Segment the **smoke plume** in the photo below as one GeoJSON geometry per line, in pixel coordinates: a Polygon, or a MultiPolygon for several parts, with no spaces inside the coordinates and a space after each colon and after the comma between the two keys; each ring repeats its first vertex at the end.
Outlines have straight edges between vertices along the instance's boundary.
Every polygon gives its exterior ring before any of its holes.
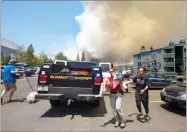
{"type": "Polygon", "coordinates": [[[186,37],[186,10],[185,1],[88,1],[83,3],[84,5],[84,12],[78,16],[75,17],[76,21],[80,24],[81,32],[77,36],[76,41],[80,50],[85,51],[91,57],[100,59],[104,59],[110,61],[120,61],[123,57],[123,61],[128,63],[132,60],[132,56],[140,51],[141,46],[145,46],[146,50],[149,50],[152,45],[154,49],[155,48],[159,48],[163,46],[168,45],[171,40],[177,43],[180,41],[181,37],[186,37]]]}

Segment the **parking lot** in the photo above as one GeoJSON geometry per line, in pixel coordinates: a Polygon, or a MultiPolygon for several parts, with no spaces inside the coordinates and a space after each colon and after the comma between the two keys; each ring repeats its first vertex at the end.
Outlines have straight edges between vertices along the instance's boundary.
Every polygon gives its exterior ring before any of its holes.
{"type": "MultiPolygon", "coordinates": [[[[25,99],[30,91],[26,78],[24,79],[19,79],[17,84],[18,88],[14,97],[14,102],[10,103],[6,103],[1,106],[1,117],[2,131],[121,131],[121,128],[114,128],[113,125],[114,121],[109,102],[109,97],[105,96],[101,104],[98,108],[93,108],[88,105],[84,102],[76,102],[69,107],[63,106],[56,108],[51,108],[48,101],[40,101],[33,104],[29,104],[25,99]]],[[[134,89],[130,89],[131,93],[125,93],[123,99],[123,108],[125,116],[127,119],[127,125],[124,131],[173,131],[186,131],[186,110],[173,107],[161,101],[160,96],[160,90],[150,90],[150,105],[149,103],[150,111],[150,115],[152,119],[149,123],[141,123],[137,121],[136,116],[137,111],[135,103],[134,93],[134,89]]],[[[36,91],[37,76],[32,76],[34,77],[29,77],[30,82],[36,91]]],[[[1,85],[1,89],[4,87],[1,85]]],[[[7,99],[5,96],[5,101],[7,99]]]]}

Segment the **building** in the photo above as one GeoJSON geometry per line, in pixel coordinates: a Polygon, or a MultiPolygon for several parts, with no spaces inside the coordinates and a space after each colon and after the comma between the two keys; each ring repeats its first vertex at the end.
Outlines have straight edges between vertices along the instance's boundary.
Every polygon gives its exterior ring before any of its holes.
{"type": "Polygon", "coordinates": [[[178,75],[182,74],[182,70],[181,68],[182,66],[186,67],[186,43],[184,39],[183,39],[178,43],[180,44],[175,44],[172,42],[170,42],[168,46],[161,48],[149,51],[146,51],[144,50],[139,53],[134,55],[133,58],[134,72],[137,72],[138,68],[142,66],[146,68],[148,72],[156,72],[161,73],[168,77],[172,78],[176,78],[176,75],[178,75]]]}
{"type": "Polygon", "coordinates": [[[4,56],[13,56],[11,55],[15,56],[18,50],[18,46],[13,42],[4,38],[1,38],[1,52],[2,52],[4,56]]]}

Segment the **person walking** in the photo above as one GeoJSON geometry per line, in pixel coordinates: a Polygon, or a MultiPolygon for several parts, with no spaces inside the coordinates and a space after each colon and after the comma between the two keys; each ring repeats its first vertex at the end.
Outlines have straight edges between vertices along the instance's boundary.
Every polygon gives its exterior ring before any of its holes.
{"type": "Polygon", "coordinates": [[[133,78],[133,82],[136,83],[136,91],[135,93],[136,105],[139,112],[139,115],[140,119],[146,118],[146,120],[150,120],[149,113],[149,105],[148,107],[149,101],[149,94],[148,89],[150,85],[149,83],[149,79],[147,75],[144,73],[146,72],[145,68],[139,68],[138,74],[133,78]],[[142,114],[141,103],[143,104],[146,114],[145,118],[143,114],[143,112],[142,114]]]}
{"type": "Polygon", "coordinates": [[[20,72],[16,71],[15,65],[14,67],[16,61],[13,59],[9,61],[9,63],[4,69],[3,77],[4,89],[1,94],[1,104],[3,104],[3,97],[9,90],[10,92],[8,103],[9,102],[13,101],[11,99],[13,95],[17,88],[16,83],[16,74],[19,73],[23,73],[22,71],[18,71],[20,72]]]}
{"type": "Polygon", "coordinates": [[[113,115],[114,115],[115,120],[115,124],[114,126],[116,127],[121,126],[119,127],[124,128],[126,125],[126,120],[123,114],[122,105],[122,97],[123,92],[122,89],[123,91],[122,84],[122,79],[119,75],[118,77],[117,74],[115,70],[113,69],[111,69],[110,72],[111,73],[111,77],[109,78],[104,80],[101,86],[100,93],[97,97],[101,97],[102,96],[103,88],[106,87],[107,87],[108,91],[110,91],[110,103],[113,115]]]}

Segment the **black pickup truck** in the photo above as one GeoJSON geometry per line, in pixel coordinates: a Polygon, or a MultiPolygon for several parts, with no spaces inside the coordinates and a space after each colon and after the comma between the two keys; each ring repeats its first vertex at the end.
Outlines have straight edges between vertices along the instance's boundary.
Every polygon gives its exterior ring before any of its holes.
{"type": "Polygon", "coordinates": [[[96,63],[92,62],[78,62],[70,61],[72,62],[67,62],[67,65],[53,64],[43,64],[41,67],[38,78],[38,88],[37,90],[38,94],[34,97],[38,100],[49,100],[50,103],[53,108],[53,106],[57,106],[63,101],[67,101],[67,102],[71,100],[73,101],[80,100],[88,101],[89,102],[95,107],[99,106],[101,98],[94,97],[98,94],[99,94],[100,88],[100,86],[103,80],[102,74],[102,70],[100,67],[96,66],[96,63]]]}

